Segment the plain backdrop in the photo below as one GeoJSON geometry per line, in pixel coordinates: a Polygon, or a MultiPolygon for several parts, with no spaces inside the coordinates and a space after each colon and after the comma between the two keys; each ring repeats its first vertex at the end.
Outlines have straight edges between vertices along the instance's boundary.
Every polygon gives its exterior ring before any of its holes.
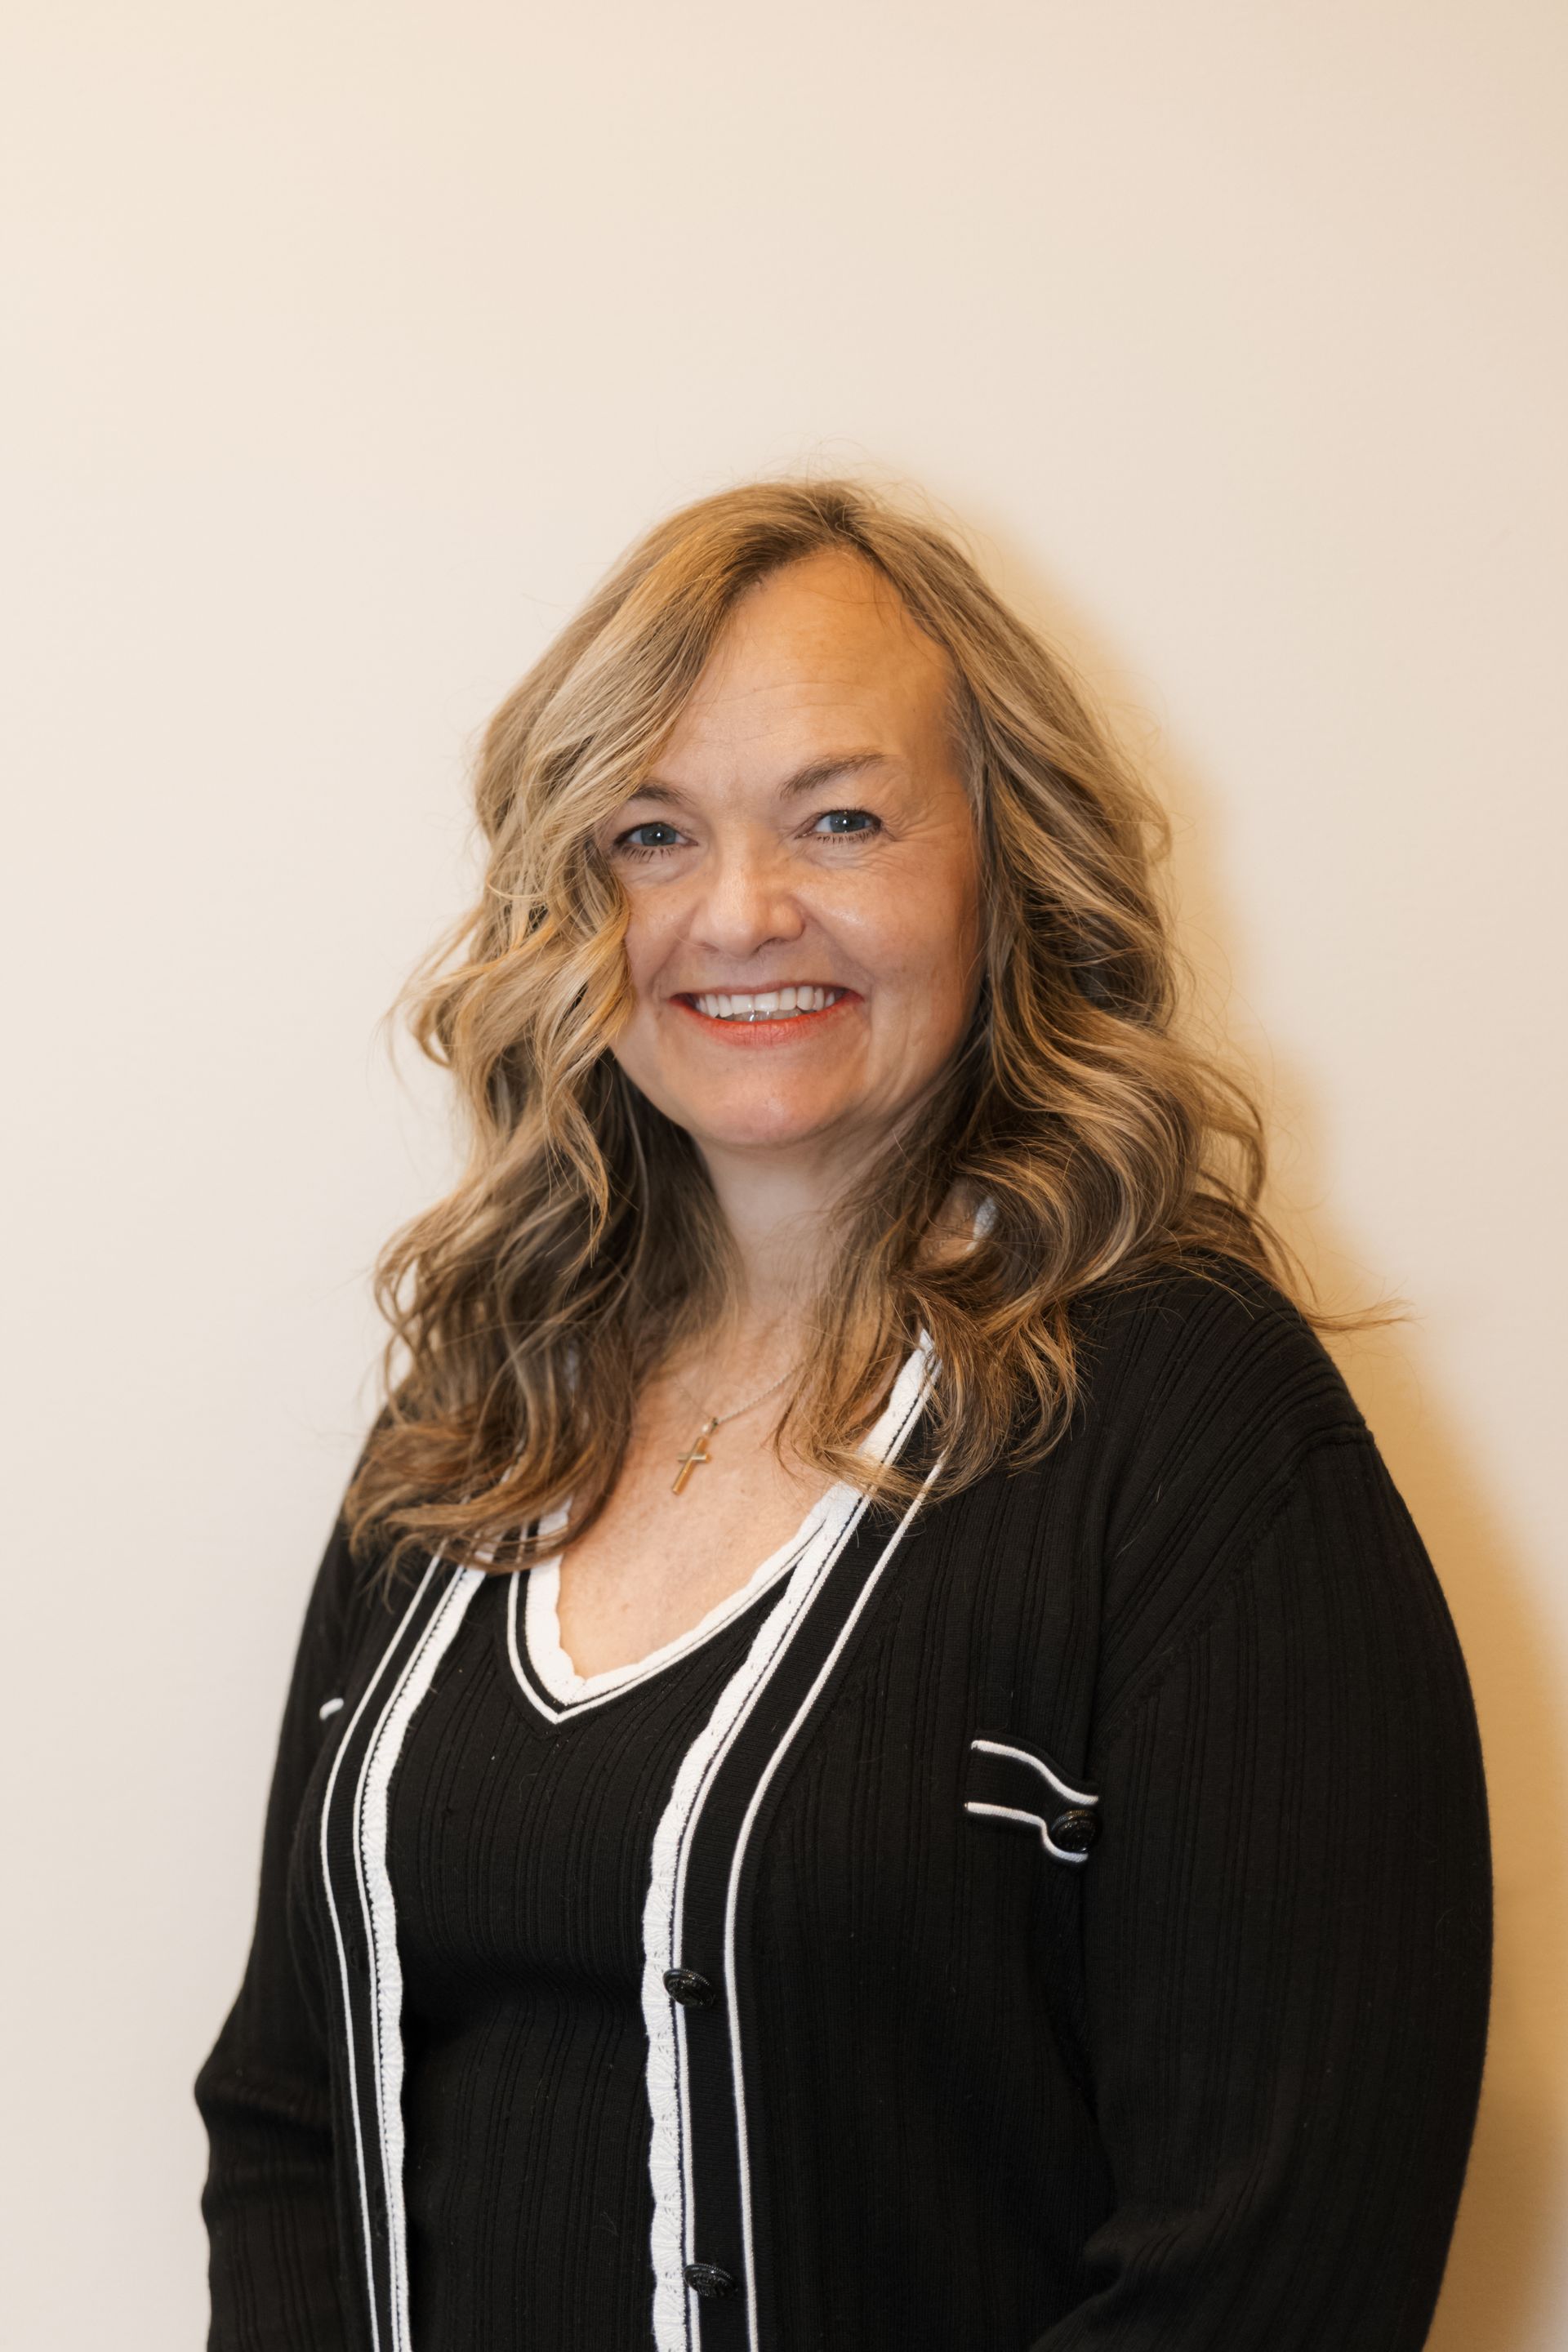
{"type": "Polygon", "coordinates": [[[678,500],[765,469],[843,466],[919,485],[968,532],[993,575],[1080,664],[1176,818],[1172,882],[1205,1010],[1268,1099],[1279,1150],[1273,1203],[1334,1303],[1403,1295],[1411,1319],[1340,1354],[1450,1595],[1480,1704],[1496,1832],[1499,1905],[1495,2028],[1476,2151],[1434,2341],[1446,2352],[1555,2352],[1568,2338],[1563,2117],[1563,1207],[1565,15],[1542,0],[900,0],[536,4],[12,0],[4,63],[6,903],[5,1822],[5,2342],[35,2352],[196,2352],[205,2325],[201,2136],[188,2090],[243,1965],[270,1753],[302,1600],[374,1393],[366,1269],[386,1233],[446,1182],[452,1150],[438,1083],[392,1066],[377,1025],[407,971],[472,885],[464,771],[481,720],[629,536],[678,500]]]}

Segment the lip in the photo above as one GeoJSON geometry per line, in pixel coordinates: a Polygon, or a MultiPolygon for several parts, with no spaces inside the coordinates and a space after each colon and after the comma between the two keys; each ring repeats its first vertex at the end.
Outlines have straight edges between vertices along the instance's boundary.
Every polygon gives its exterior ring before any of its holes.
{"type": "Polygon", "coordinates": [[[745,1051],[771,1047],[819,1035],[824,1028],[861,1005],[864,1000],[856,991],[845,989],[835,1003],[819,1012],[799,1013],[784,1017],[752,1020],[725,1020],[701,1013],[687,993],[674,995],[666,1001],[686,1015],[714,1041],[745,1051]]]}

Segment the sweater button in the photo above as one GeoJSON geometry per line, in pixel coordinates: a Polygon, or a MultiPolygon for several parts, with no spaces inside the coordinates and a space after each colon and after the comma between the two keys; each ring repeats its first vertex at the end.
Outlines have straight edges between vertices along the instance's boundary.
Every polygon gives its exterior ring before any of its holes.
{"type": "Polygon", "coordinates": [[[698,2295],[706,2298],[717,2298],[729,2295],[736,2290],[738,2283],[734,2276],[722,2267],[714,2264],[699,2262],[684,2265],[683,2276],[686,2283],[698,2295]]]}
{"type": "Polygon", "coordinates": [[[1084,1808],[1067,1811],[1050,1822],[1049,1832],[1052,1842],[1065,1852],[1076,1854],[1088,1853],[1100,1835],[1100,1824],[1097,1814],[1084,1808]]]}
{"type": "Polygon", "coordinates": [[[708,2008],[714,2005],[718,1998],[716,1988],[709,1979],[695,1970],[684,1968],[678,1968],[665,1971],[662,1979],[666,1990],[672,1999],[681,2005],[696,2008],[708,2008]]]}

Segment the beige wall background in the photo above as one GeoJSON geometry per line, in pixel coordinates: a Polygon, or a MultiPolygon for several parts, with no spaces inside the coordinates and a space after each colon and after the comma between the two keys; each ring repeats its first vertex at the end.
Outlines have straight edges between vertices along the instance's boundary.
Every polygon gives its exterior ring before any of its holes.
{"type": "Polygon", "coordinates": [[[384,1234],[442,1182],[450,1150],[437,1088],[389,1069],[374,1024],[468,880],[463,766],[475,728],[627,537],[674,501],[765,467],[864,464],[921,484],[970,530],[995,575],[1077,655],[1149,764],[1178,820],[1174,881],[1205,998],[1274,1105],[1278,1209],[1334,1300],[1402,1292],[1414,1318],[1342,1358],[1441,1572],[1470,1661],[1484,1725],[1499,1854],[1495,2035],[1474,2161],[1435,2338],[1443,2352],[1552,2352],[1568,2340],[1563,2053],[1563,1212],[1564,16],[1542,1],[804,0],[771,12],[700,0],[539,6],[13,0],[5,72],[7,885],[6,1643],[5,2338],[30,2352],[195,2352],[205,2328],[201,2137],[187,2090],[243,1964],[270,1752],[300,1608],[371,1402],[366,1266],[384,1234]]]}

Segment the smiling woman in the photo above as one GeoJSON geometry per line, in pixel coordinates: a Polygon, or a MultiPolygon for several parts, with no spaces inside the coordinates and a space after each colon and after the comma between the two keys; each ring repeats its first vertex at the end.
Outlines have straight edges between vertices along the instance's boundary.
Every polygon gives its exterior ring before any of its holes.
{"type": "Polygon", "coordinates": [[[494,717],[479,766],[478,806],[490,852],[483,895],[416,999],[416,1034],[454,1073],[473,1121],[474,1152],[464,1184],[388,1247],[381,1293],[405,1363],[349,1497],[351,1528],[511,1565],[530,1558],[529,1524],[572,1496],[573,1549],[626,1483],[628,1448],[697,1363],[714,1393],[747,1392],[763,1371],[795,1368],[779,1433],[796,1466],[908,1496],[908,1475],[859,1451],[912,1334],[927,1331],[944,1367],[931,1411],[956,1484],[1041,1451],[1068,1416],[1077,1376],[1071,1300],[1096,1283],[1187,1263],[1205,1244],[1282,1279],[1285,1260],[1258,1210],[1265,1152],[1254,1107],[1175,1024],[1173,955],[1151,862],[1166,827],[1058,659],[999,601],[949,539],[857,488],[763,483],[701,502],[647,535],[494,717]],[[746,1041],[685,1000],[802,984],[842,987],[845,1006],[775,1051],[770,1024],[746,1041]],[[986,1236],[957,1273],[950,1246],[985,1202],[986,1236]]]}
{"type": "Polygon", "coordinates": [[[700,1142],[710,1171],[715,1152],[787,1149],[796,1164],[865,1166],[952,1063],[974,1008],[979,963],[977,838],[955,730],[947,720],[952,673],[940,650],[861,559],[834,550],[770,575],[742,602],[660,755],[658,770],[599,834],[628,895],[627,960],[635,1003],[616,1057],[643,1095],[700,1142]]]}
{"type": "Polygon", "coordinates": [[[210,2132],[215,2351],[623,2352],[1406,2352],[1426,2336],[1463,2172],[1485,2039],[1489,1911],[1484,1790],[1464,1664],[1422,1544],[1258,1210],[1265,1144],[1249,1100],[1184,1036],[1152,861],[1163,827],[1066,671],[943,534],[851,485],[765,483],[699,503],[635,547],[493,719],[479,768],[485,890],[416,992],[416,1033],[458,1080],[473,1133],[462,1181],[384,1255],[388,1385],[310,1600],[273,1784],[257,1935],[242,1990],[198,2085],[210,2132]]]}

